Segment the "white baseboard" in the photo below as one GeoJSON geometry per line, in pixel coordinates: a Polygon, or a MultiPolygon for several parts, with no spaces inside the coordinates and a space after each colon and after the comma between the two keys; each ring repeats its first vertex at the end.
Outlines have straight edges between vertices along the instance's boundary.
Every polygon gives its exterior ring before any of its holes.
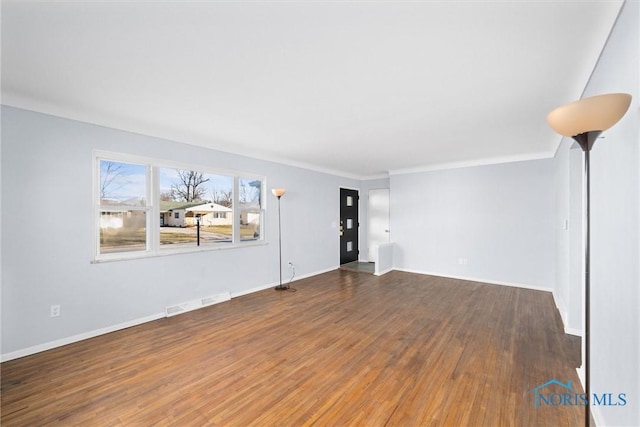
{"type": "Polygon", "coordinates": [[[152,315],[114,325],[56,340],[30,347],[1,355],[0,360],[3,362],[27,356],[48,350],[77,342],[131,327],[166,317],[165,312],[161,312],[152,315]]]}
{"type": "Polygon", "coordinates": [[[275,283],[271,283],[249,289],[231,293],[231,299],[256,292],[262,291],[276,286],[280,283],[277,282],[273,282],[275,283]]]}
{"type": "MultiPolygon", "coordinates": [[[[131,327],[166,317],[165,311],[140,318],[94,330],[63,338],[0,355],[0,362],[8,361],[38,353],[84,340],[131,327]]],[[[277,286],[276,282],[233,293],[231,293],[231,298],[235,298],[244,295],[260,291],[277,286]]],[[[299,276],[293,278],[292,282],[317,275],[336,270],[340,266],[336,266],[327,269],[299,276]]]]}
{"type": "Polygon", "coordinates": [[[577,368],[576,367],[576,371],[581,384],[584,390],[585,385],[584,376],[584,369],[582,366],[577,368]]]}
{"type": "Polygon", "coordinates": [[[374,275],[379,276],[381,276],[385,274],[394,270],[394,268],[390,268],[379,272],[374,273],[374,275]]]}
{"type": "MultiPolygon", "coordinates": [[[[602,416],[600,407],[595,405],[591,405],[590,409],[591,413],[595,426],[605,425],[601,423],[602,416]]],[[[577,374],[583,390],[585,389],[585,381],[584,379],[585,371],[583,366],[576,368],[577,374]]],[[[589,402],[591,402],[592,397],[589,397],[589,402]]]]}
{"type": "Polygon", "coordinates": [[[583,336],[583,335],[582,331],[574,328],[571,328],[565,327],[565,329],[564,329],[566,334],[573,335],[582,338],[583,336]]]}
{"type": "MultiPolygon", "coordinates": [[[[275,282],[268,284],[246,290],[238,291],[240,292],[231,293],[231,297],[234,298],[241,296],[250,294],[256,292],[262,291],[270,288],[274,288],[279,285],[279,282],[275,282]]],[[[333,271],[339,268],[339,266],[331,267],[330,268],[294,277],[291,281],[291,283],[307,278],[333,271]]],[[[289,281],[285,282],[283,280],[283,284],[289,283],[289,281]]]]}
{"type": "Polygon", "coordinates": [[[564,310],[565,305],[563,301],[557,294],[554,289],[552,293],[555,305],[561,317],[563,324],[563,328],[567,323],[567,315],[568,315],[565,309],[564,310]]]}
{"type": "Polygon", "coordinates": [[[573,335],[575,336],[582,337],[583,335],[582,330],[568,327],[568,313],[564,308],[566,307],[563,300],[557,296],[556,291],[552,292],[556,306],[560,314],[563,323],[563,327],[565,334],[573,335]]]}
{"type": "Polygon", "coordinates": [[[591,412],[594,424],[596,427],[602,425],[606,425],[600,421],[604,418],[602,415],[600,406],[593,406],[592,404],[591,408],[591,412]]]}
{"type": "Polygon", "coordinates": [[[553,292],[552,288],[538,286],[518,283],[499,281],[485,279],[481,278],[477,278],[462,276],[457,276],[433,272],[424,271],[409,269],[405,269],[395,268],[395,270],[418,274],[428,275],[447,278],[490,284],[514,287],[535,290],[547,292],[553,292]]]}
{"type": "Polygon", "coordinates": [[[563,301],[554,290],[552,293],[556,307],[560,314],[562,323],[565,334],[576,335],[574,336],[582,337],[582,331],[577,329],[571,328],[568,327],[568,314],[565,308],[566,306],[563,301]]]}

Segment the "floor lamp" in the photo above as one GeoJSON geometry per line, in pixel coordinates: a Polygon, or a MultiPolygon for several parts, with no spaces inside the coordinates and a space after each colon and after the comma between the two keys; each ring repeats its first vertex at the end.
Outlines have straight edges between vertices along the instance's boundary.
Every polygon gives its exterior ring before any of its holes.
{"type": "Polygon", "coordinates": [[[278,201],[278,229],[279,237],[278,235],[279,247],[279,285],[275,287],[275,290],[285,290],[289,289],[289,285],[282,285],[282,256],[281,233],[281,224],[280,201],[281,197],[286,193],[285,189],[281,188],[272,188],[272,194],[277,197],[278,201]]]}
{"type": "Polygon", "coordinates": [[[583,179],[584,222],[583,227],[584,257],[584,279],[585,293],[584,310],[585,328],[584,332],[585,342],[585,393],[587,397],[587,403],[585,407],[585,426],[590,426],[590,404],[591,400],[590,379],[590,221],[589,217],[590,207],[590,151],[600,134],[614,125],[623,117],[630,105],[632,95],[621,93],[614,93],[587,98],[559,107],[551,112],[547,117],[548,124],[558,133],[574,139],[582,149],[584,162],[583,179]]]}

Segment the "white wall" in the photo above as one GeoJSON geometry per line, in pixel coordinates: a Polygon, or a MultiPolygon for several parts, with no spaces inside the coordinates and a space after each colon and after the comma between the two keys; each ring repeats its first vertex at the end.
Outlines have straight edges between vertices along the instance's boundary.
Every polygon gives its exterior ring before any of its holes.
{"type": "MultiPolygon", "coordinates": [[[[584,219],[583,202],[584,168],[583,152],[577,143],[573,143],[568,150],[569,158],[569,173],[570,177],[569,188],[569,240],[570,240],[568,261],[569,271],[568,299],[566,309],[569,317],[565,321],[565,330],[575,335],[583,335],[584,325],[584,275],[585,269],[584,258],[583,225],[584,219]]],[[[556,266],[561,262],[567,262],[565,258],[556,262],[556,266]]]]}
{"type": "MultiPolygon", "coordinates": [[[[593,413],[599,425],[640,426],[640,317],[638,313],[640,305],[640,148],[640,30],[640,3],[626,2],[584,93],[583,97],[612,92],[628,92],[634,97],[630,110],[618,124],[604,133],[596,143],[591,154],[591,389],[598,395],[605,393],[625,393],[628,399],[625,406],[593,406],[593,413]]],[[[568,247],[558,241],[556,256],[556,265],[568,262],[570,274],[568,284],[564,279],[556,282],[556,292],[569,297],[561,299],[568,316],[564,324],[568,330],[583,331],[584,273],[582,231],[582,149],[569,149],[573,144],[566,139],[561,145],[556,156],[556,176],[569,172],[569,194],[562,194],[569,200],[570,233],[568,247]]],[[[560,221],[566,214],[564,199],[556,207],[556,221],[560,221]]]]}
{"type": "Polygon", "coordinates": [[[391,219],[391,241],[396,242],[395,267],[399,269],[455,277],[469,278],[485,281],[551,289],[554,281],[554,220],[553,159],[540,160],[398,175],[392,175],[390,179],[391,219]],[[460,259],[466,259],[468,264],[460,264],[460,259]]]}
{"type": "Polygon", "coordinates": [[[239,294],[275,284],[278,280],[277,214],[275,199],[268,193],[266,227],[269,244],[253,247],[92,264],[92,150],[99,149],[266,175],[268,188],[285,187],[288,193],[282,198],[283,278],[288,279],[287,260],[294,261],[298,277],[336,268],[339,264],[339,186],[359,187],[359,181],[258,160],[3,106],[2,111],[2,353],[4,359],[14,357],[112,328],[158,316],[167,306],[223,291],[239,294]],[[49,318],[51,304],[60,304],[62,315],[57,318],[49,318]],[[57,212],[65,212],[65,221],[61,222],[57,212]]]}
{"type": "Polygon", "coordinates": [[[570,220],[570,160],[569,151],[570,141],[563,141],[557,151],[554,162],[555,219],[554,223],[555,241],[555,257],[554,298],[564,322],[566,332],[569,319],[570,281],[570,230],[573,226],[570,220]]]}
{"type": "Polygon", "coordinates": [[[557,151],[554,161],[555,219],[554,225],[555,233],[555,279],[553,292],[556,302],[564,323],[565,332],[579,336],[583,336],[583,309],[584,269],[584,249],[582,238],[583,211],[582,206],[583,184],[583,162],[582,151],[577,144],[570,139],[563,139],[557,151]]]}
{"type": "Polygon", "coordinates": [[[368,262],[370,258],[369,253],[368,230],[369,225],[368,210],[368,198],[369,190],[376,189],[389,188],[389,177],[383,178],[365,180],[361,182],[359,196],[360,194],[360,218],[359,241],[360,248],[359,261],[368,262]]]}
{"type": "Polygon", "coordinates": [[[599,406],[595,408],[597,418],[603,425],[640,426],[640,165],[640,2],[627,0],[584,93],[584,97],[611,92],[626,92],[632,94],[633,100],[629,111],[617,125],[603,133],[604,139],[598,140],[591,153],[591,288],[592,388],[594,392],[627,393],[629,403],[623,407],[607,407],[599,406]]]}

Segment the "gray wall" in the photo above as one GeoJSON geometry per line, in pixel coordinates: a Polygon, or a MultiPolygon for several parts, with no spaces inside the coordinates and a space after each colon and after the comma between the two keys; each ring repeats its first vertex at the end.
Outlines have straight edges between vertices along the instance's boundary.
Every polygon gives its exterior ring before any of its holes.
{"type": "MultiPolygon", "coordinates": [[[[273,285],[278,281],[277,211],[275,200],[268,191],[266,227],[269,245],[92,264],[92,150],[97,149],[198,164],[265,175],[268,188],[285,187],[288,193],[282,198],[283,261],[293,260],[299,277],[336,268],[339,264],[339,186],[358,188],[360,181],[259,160],[2,106],[2,352],[4,356],[47,347],[47,343],[59,344],[69,338],[86,336],[95,332],[159,316],[166,306],[225,291],[237,294],[273,285]],[[51,304],[61,304],[62,316],[49,318],[51,304]]],[[[283,274],[288,279],[286,265],[283,274]]]]}
{"type": "Polygon", "coordinates": [[[554,280],[554,222],[553,159],[540,160],[398,175],[392,175],[390,179],[391,217],[391,240],[396,243],[395,268],[411,271],[552,289],[554,280]],[[460,264],[460,258],[467,260],[467,264],[460,264]]]}
{"type": "Polygon", "coordinates": [[[629,403],[623,407],[607,407],[599,406],[595,408],[597,418],[603,425],[640,425],[640,205],[640,2],[627,0],[583,96],[614,92],[628,92],[634,97],[629,111],[618,124],[603,134],[605,138],[598,140],[591,153],[591,222],[592,238],[591,242],[592,328],[592,387],[594,392],[627,393],[629,403]]]}

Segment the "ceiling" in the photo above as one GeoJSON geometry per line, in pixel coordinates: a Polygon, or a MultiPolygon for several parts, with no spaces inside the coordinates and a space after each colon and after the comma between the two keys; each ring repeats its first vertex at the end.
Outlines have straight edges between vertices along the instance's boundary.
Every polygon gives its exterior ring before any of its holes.
{"type": "Polygon", "coordinates": [[[545,123],[546,114],[556,106],[579,99],[621,8],[623,1],[475,1],[246,1],[240,2],[2,1],[2,100],[3,104],[211,148],[363,179],[410,171],[551,157],[561,140],[545,123]]]}

